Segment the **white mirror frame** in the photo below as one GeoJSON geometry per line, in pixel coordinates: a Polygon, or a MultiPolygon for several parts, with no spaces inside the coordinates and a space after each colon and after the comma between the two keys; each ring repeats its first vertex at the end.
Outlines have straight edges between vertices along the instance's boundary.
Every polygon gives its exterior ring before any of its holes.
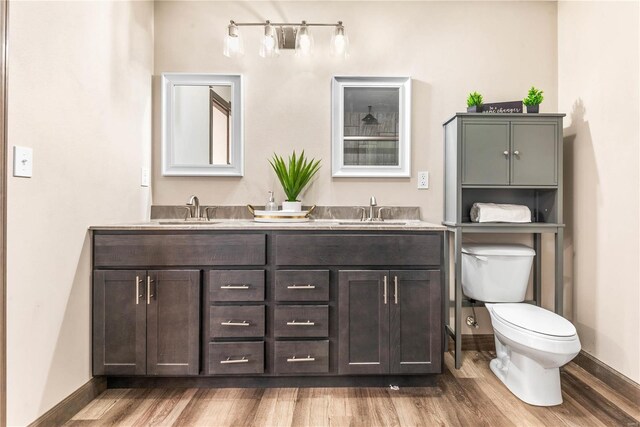
{"type": "Polygon", "coordinates": [[[402,178],[411,177],[411,77],[371,77],[349,76],[334,76],[332,80],[332,177],[377,177],[402,178]],[[399,166],[362,166],[344,165],[344,89],[353,87],[382,87],[399,89],[399,166]]]}
{"type": "Polygon", "coordinates": [[[162,114],[162,175],[167,176],[243,176],[244,169],[243,101],[242,88],[242,75],[206,74],[179,73],[162,73],[162,114]],[[173,127],[174,87],[183,85],[196,86],[231,85],[232,119],[232,137],[230,155],[230,165],[176,165],[173,160],[173,127]]]}

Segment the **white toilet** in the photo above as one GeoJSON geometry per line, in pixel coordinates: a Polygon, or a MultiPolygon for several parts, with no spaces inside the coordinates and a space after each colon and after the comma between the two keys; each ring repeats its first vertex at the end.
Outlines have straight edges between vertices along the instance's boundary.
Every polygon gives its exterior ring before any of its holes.
{"type": "Polygon", "coordinates": [[[540,406],[554,406],[562,403],[559,368],[574,358],[582,348],[575,328],[569,321],[555,313],[527,303],[523,304],[535,250],[523,245],[465,244],[462,248],[462,280],[463,292],[467,297],[484,302],[490,314],[494,331],[497,357],[490,362],[490,368],[512,393],[528,404],[540,406]]]}

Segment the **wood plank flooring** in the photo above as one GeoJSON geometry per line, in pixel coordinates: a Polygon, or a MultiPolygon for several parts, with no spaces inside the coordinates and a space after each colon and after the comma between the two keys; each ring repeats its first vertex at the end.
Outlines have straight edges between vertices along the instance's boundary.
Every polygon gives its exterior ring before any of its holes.
{"type": "Polygon", "coordinates": [[[464,355],[463,369],[453,370],[453,359],[450,353],[445,354],[445,373],[438,377],[437,386],[421,388],[401,388],[397,391],[386,388],[293,388],[247,389],[234,388],[214,389],[109,389],[85,407],[68,422],[69,426],[292,426],[541,426],[549,427],[562,426],[640,426],[640,404],[638,395],[622,395],[573,363],[568,364],[562,371],[563,405],[546,408],[526,405],[511,394],[490,370],[488,364],[494,353],[483,351],[467,351],[464,355]]]}

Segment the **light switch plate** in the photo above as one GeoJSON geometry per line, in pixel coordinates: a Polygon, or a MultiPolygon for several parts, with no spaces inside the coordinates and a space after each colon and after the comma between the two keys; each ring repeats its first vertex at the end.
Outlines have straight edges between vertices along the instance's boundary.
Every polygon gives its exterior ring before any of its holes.
{"type": "Polygon", "coordinates": [[[29,178],[32,177],[33,171],[33,152],[32,148],[26,147],[14,146],[13,176],[16,177],[25,177],[29,178]]]}
{"type": "Polygon", "coordinates": [[[424,172],[418,172],[417,177],[418,175],[418,181],[417,188],[420,189],[428,189],[429,187],[429,175],[427,171],[422,171],[424,172]]]}
{"type": "Polygon", "coordinates": [[[141,170],[141,184],[139,184],[143,187],[149,187],[150,183],[150,171],[148,167],[142,167],[141,170]]]}

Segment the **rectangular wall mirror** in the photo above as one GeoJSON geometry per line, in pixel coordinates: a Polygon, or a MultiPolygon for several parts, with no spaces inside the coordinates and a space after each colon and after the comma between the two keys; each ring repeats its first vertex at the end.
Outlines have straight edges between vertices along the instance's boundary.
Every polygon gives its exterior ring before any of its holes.
{"type": "Polygon", "coordinates": [[[410,177],[410,149],[411,79],[407,77],[347,77],[335,76],[332,83],[332,173],[334,177],[410,177]]]}
{"type": "Polygon", "coordinates": [[[242,91],[241,85],[242,79],[240,75],[165,73],[162,76],[162,174],[170,176],[243,176],[242,91]]]}

